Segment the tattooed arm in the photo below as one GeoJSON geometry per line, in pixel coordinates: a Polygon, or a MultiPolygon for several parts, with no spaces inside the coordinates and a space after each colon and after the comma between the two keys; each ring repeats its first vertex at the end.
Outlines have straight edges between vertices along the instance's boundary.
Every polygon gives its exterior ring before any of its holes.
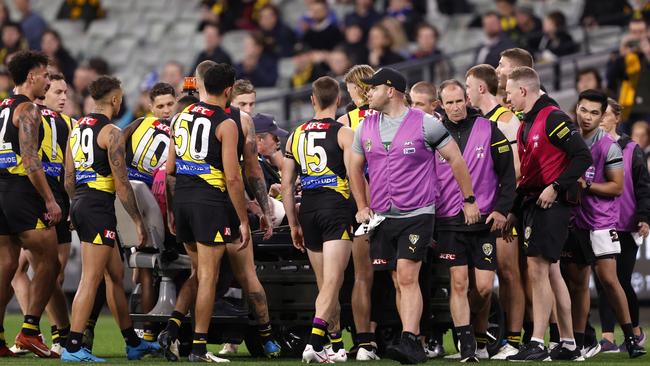
{"type": "Polygon", "coordinates": [[[112,125],[109,125],[103,128],[98,139],[98,146],[106,148],[108,152],[109,162],[115,185],[117,195],[126,211],[135,222],[139,240],[138,247],[145,245],[147,238],[147,232],[142,217],[138,208],[136,199],[130,183],[128,177],[125,160],[125,143],[124,138],[120,129],[112,125]]]}
{"type": "Polygon", "coordinates": [[[245,143],[243,155],[244,163],[244,169],[246,180],[263,212],[265,217],[267,228],[263,239],[267,239],[271,237],[273,228],[271,224],[272,218],[272,213],[270,207],[268,193],[263,173],[259,163],[258,156],[255,128],[252,120],[250,116],[244,112],[240,112],[242,127],[245,137],[245,143]]]}
{"type": "Polygon", "coordinates": [[[45,202],[47,211],[47,218],[51,225],[58,223],[61,218],[62,212],[55,199],[46,178],[42,165],[41,157],[39,153],[39,128],[41,124],[41,114],[37,106],[32,103],[24,103],[16,109],[16,117],[18,121],[19,133],[19,143],[23,167],[30,181],[45,202]]]}

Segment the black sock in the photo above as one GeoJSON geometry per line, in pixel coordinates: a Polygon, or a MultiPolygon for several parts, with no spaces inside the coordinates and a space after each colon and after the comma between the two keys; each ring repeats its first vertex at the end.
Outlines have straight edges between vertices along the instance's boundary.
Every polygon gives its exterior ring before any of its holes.
{"type": "Polygon", "coordinates": [[[628,324],[623,324],[622,323],[621,328],[624,334],[624,337],[625,341],[626,341],[634,339],[633,327],[631,323],[626,323],[628,324]]]}
{"type": "Polygon", "coordinates": [[[419,344],[418,336],[410,332],[402,332],[401,337],[401,343],[405,341],[408,341],[415,342],[419,344]]]}
{"type": "Polygon", "coordinates": [[[507,342],[513,347],[518,348],[521,342],[521,333],[519,332],[512,332],[508,331],[506,335],[507,342]]]}
{"type": "Polygon", "coordinates": [[[373,350],[372,342],[374,341],[374,333],[358,333],[357,336],[357,345],[361,348],[363,348],[369,351],[373,350]]]}
{"type": "Polygon", "coordinates": [[[0,347],[5,346],[6,346],[6,342],[5,338],[4,329],[3,325],[0,325],[0,347]]]}
{"type": "Polygon", "coordinates": [[[60,344],[62,345],[66,344],[67,340],[69,336],[70,330],[70,325],[68,325],[62,328],[58,328],[58,332],[60,339],[60,344]]]}
{"type": "Polygon", "coordinates": [[[323,346],[327,340],[326,334],[327,334],[328,323],[324,320],[316,317],[314,317],[312,327],[312,331],[309,339],[309,343],[317,353],[323,350],[323,346]]]}
{"type": "Polygon", "coordinates": [[[470,346],[474,347],[475,339],[473,329],[471,325],[463,325],[465,326],[455,327],[455,331],[458,339],[460,340],[461,346],[461,350],[466,347],[470,346]]]}
{"type": "Polygon", "coordinates": [[[584,346],[584,344],[585,334],[581,332],[574,332],[574,336],[576,344],[577,349],[581,350],[584,346]]]}
{"type": "Polygon", "coordinates": [[[40,333],[39,322],[40,324],[40,317],[35,316],[31,315],[24,315],[24,321],[21,332],[26,335],[31,336],[38,336],[40,333]]]}
{"type": "Polygon", "coordinates": [[[73,353],[77,352],[81,349],[82,345],[82,343],[83,333],[74,332],[70,332],[68,338],[68,340],[65,347],[66,349],[69,353],[73,353]]]}
{"type": "Polygon", "coordinates": [[[193,340],[192,349],[192,353],[196,355],[205,355],[207,352],[207,333],[194,333],[193,340]]]}
{"type": "Polygon", "coordinates": [[[52,343],[55,344],[61,344],[60,336],[58,331],[56,325],[52,325],[51,328],[51,335],[52,343]]]}
{"type": "Polygon", "coordinates": [[[344,346],[342,338],[342,334],[340,331],[338,332],[329,333],[329,338],[332,345],[332,350],[337,353],[340,349],[344,348],[344,346]]]}
{"type": "Polygon", "coordinates": [[[533,326],[533,322],[529,321],[525,321],[523,324],[523,328],[524,334],[523,333],[522,343],[526,344],[530,342],[532,336],[533,326]]]}
{"type": "Polygon", "coordinates": [[[549,340],[550,342],[559,343],[560,341],[560,335],[558,325],[557,323],[550,323],[549,326],[549,340]]]}
{"type": "Polygon", "coordinates": [[[120,331],[121,332],[124,338],[125,342],[128,346],[135,347],[139,346],[141,342],[141,340],[136,334],[133,327],[132,326],[130,327],[120,331]]]}
{"type": "Polygon", "coordinates": [[[178,331],[180,328],[182,321],[183,318],[184,320],[185,315],[177,311],[173,311],[169,319],[165,330],[169,333],[172,340],[172,341],[177,339],[178,331]]]}
{"type": "Polygon", "coordinates": [[[96,319],[89,318],[87,321],[86,328],[94,331],[94,329],[96,325],[96,319]]]}
{"type": "Polygon", "coordinates": [[[272,337],[272,327],[270,322],[266,322],[268,323],[258,325],[258,333],[263,344],[264,344],[269,341],[272,337]]]}
{"type": "Polygon", "coordinates": [[[477,345],[477,349],[482,349],[486,347],[488,343],[488,338],[486,333],[476,333],[475,336],[476,341],[477,345]]]}

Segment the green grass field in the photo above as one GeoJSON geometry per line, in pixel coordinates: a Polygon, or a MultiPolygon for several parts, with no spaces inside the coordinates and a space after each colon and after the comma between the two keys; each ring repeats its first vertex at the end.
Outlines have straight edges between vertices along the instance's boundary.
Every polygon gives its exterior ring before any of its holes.
{"type": "MultiPolygon", "coordinates": [[[[111,316],[101,315],[95,330],[94,353],[98,356],[106,358],[109,364],[129,364],[140,363],[148,365],[169,365],[164,358],[146,358],[140,361],[126,361],[123,339],[111,316]]],[[[299,365],[301,360],[293,359],[283,359],[271,361],[264,359],[253,359],[249,357],[244,345],[242,345],[237,356],[231,358],[231,361],[239,365],[258,365],[265,364],[282,366],[287,365],[299,365]]],[[[615,364],[632,363],[650,365],[650,356],[630,361],[627,354],[601,354],[585,362],[591,365],[600,365],[607,366],[615,364]]],[[[60,364],[60,360],[48,359],[38,359],[29,355],[18,358],[6,359],[0,359],[0,365],[47,365],[60,364]]],[[[22,316],[15,314],[11,314],[6,317],[4,326],[7,340],[11,344],[22,323],[22,316]]],[[[445,348],[448,352],[453,349],[451,336],[448,331],[445,340],[445,348]]],[[[49,327],[46,321],[42,321],[41,326],[49,343],[49,327]]],[[[436,359],[427,363],[451,364],[455,361],[436,359]]],[[[390,364],[397,365],[395,361],[382,360],[371,364],[386,365],[390,364]]],[[[482,361],[494,365],[511,363],[500,361],[482,361]]],[[[211,345],[208,350],[216,352],[222,347],[218,345],[211,345]]],[[[351,344],[348,334],[345,343],[348,348],[351,344]]],[[[617,333],[617,337],[620,341],[621,335],[617,333]]],[[[552,364],[564,364],[556,362],[552,364]]]]}

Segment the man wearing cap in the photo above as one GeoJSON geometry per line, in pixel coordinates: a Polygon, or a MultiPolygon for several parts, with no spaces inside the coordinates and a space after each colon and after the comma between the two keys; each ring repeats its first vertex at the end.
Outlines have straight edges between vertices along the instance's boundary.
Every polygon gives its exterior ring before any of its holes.
{"type": "Polygon", "coordinates": [[[469,172],[458,147],[438,118],[405,105],[406,80],[403,75],[391,68],[381,68],[371,78],[362,80],[372,86],[369,93],[370,108],[379,112],[366,118],[355,132],[349,172],[353,194],[358,206],[357,221],[366,223],[377,213],[386,218],[371,233],[371,255],[375,269],[392,269],[396,292],[396,300],[403,328],[400,344],[387,349],[387,357],[409,364],[424,362],[426,358],[423,348],[417,339],[422,308],[422,298],[418,281],[418,275],[427,246],[432,243],[438,180],[435,169],[435,150],[447,161],[462,193],[465,224],[477,223],[480,215],[474,196],[469,172]],[[370,207],[364,193],[364,163],[368,163],[370,198],[370,207]]]}
{"type": "Polygon", "coordinates": [[[253,118],[255,127],[257,147],[260,164],[262,168],[266,182],[267,188],[272,189],[274,184],[280,184],[280,179],[279,170],[282,166],[283,156],[280,147],[280,138],[285,138],[290,134],[285,129],[280,128],[272,115],[262,113],[258,113],[253,118]]]}

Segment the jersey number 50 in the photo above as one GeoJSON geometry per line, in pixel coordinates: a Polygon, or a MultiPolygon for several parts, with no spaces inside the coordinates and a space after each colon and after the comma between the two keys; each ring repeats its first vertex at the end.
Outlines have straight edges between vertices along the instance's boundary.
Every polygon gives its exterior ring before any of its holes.
{"type": "Polygon", "coordinates": [[[209,133],[211,125],[211,121],[205,117],[201,117],[194,119],[194,115],[187,113],[181,113],[174,124],[174,130],[175,148],[177,157],[183,158],[188,151],[191,158],[196,161],[202,161],[208,156],[208,147],[209,133]],[[191,134],[188,128],[191,122],[192,127],[191,134]],[[197,146],[200,141],[200,148],[197,146]]]}

